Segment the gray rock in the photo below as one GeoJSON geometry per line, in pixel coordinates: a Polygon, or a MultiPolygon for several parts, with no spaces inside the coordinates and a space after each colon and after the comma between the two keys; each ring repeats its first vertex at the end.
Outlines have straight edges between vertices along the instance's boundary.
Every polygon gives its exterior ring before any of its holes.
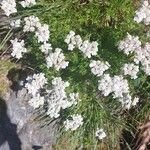
{"type": "Polygon", "coordinates": [[[7,100],[5,100],[7,108],[4,107],[3,108],[1,117],[0,136],[0,150],[33,150],[31,149],[40,150],[50,150],[54,149],[52,148],[55,143],[56,137],[56,128],[54,127],[54,123],[51,124],[42,128],[43,122],[44,121],[38,121],[34,118],[38,116],[37,115],[33,109],[33,108],[28,105],[28,101],[30,98],[28,94],[27,93],[26,89],[22,89],[16,93],[11,91],[9,95],[5,98],[7,100]],[[7,109],[7,113],[6,110],[4,110],[5,109],[7,109]]]}

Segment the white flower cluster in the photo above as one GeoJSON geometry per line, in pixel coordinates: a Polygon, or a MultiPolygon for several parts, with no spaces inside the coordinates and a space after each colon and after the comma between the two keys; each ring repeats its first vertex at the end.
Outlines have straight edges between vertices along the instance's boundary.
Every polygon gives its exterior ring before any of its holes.
{"type": "Polygon", "coordinates": [[[79,49],[82,51],[85,57],[91,58],[91,56],[93,56],[97,55],[98,49],[98,43],[96,41],[90,42],[87,40],[83,42],[79,49]]]}
{"type": "MultiPolygon", "coordinates": [[[[129,53],[133,53],[133,51],[135,55],[134,56],[134,62],[137,64],[141,63],[142,67],[142,68],[147,75],[150,75],[150,43],[146,43],[144,47],[141,47],[141,42],[140,42],[138,37],[131,36],[129,33],[128,36],[123,40],[119,42],[119,49],[124,51],[124,53],[128,55],[129,53]]],[[[137,70],[136,68],[135,70],[137,70]]]]}
{"type": "Polygon", "coordinates": [[[111,76],[108,74],[104,74],[102,77],[101,81],[100,79],[99,82],[98,89],[101,91],[104,96],[108,96],[111,92],[113,94],[113,98],[118,99],[122,104],[122,106],[127,107],[132,101],[131,102],[131,97],[129,93],[129,87],[128,83],[126,79],[122,79],[124,78],[120,75],[120,76],[109,77],[111,76]]]}
{"type": "Polygon", "coordinates": [[[10,14],[15,13],[17,12],[16,5],[16,1],[14,0],[2,0],[1,4],[1,8],[5,13],[6,16],[10,16],[10,14]]]}
{"type": "Polygon", "coordinates": [[[76,105],[77,103],[77,101],[79,97],[78,98],[78,93],[70,93],[70,97],[68,98],[66,93],[65,91],[66,87],[70,86],[69,85],[69,82],[64,82],[61,77],[57,77],[52,80],[52,90],[47,90],[48,95],[47,98],[48,106],[47,115],[48,115],[52,118],[58,118],[60,114],[59,114],[62,109],[65,109],[72,106],[72,105],[76,105]]]}
{"type": "Polygon", "coordinates": [[[44,42],[40,47],[40,48],[43,53],[47,55],[47,54],[51,53],[52,49],[52,47],[50,43],[48,43],[44,42]]]}
{"type": "Polygon", "coordinates": [[[26,17],[24,18],[25,24],[23,31],[26,32],[34,32],[35,30],[35,35],[38,39],[39,44],[41,42],[47,42],[49,39],[49,35],[50,33],[49,28],[47,24],[42,25],[40,22],[38,17],[32,16],[28,16],[30,17],[26,17]]]}
{"type": "Polygon", "coordinates": [[[47,79],[46,79],[44,74],[42,73],[38,73],[40,74],[35,74],[32,76],[27,77],[27,83],[25,85],[26,89],[27,89],[29,94],[31,94],[32,98],[30,99],[28,103],[30,103],[28,104],[34,108],[34,109],[39,108],[39,107],[44,105],[45,98],[39,94],[41,89],[43,89],[45,84],[47,83],[47,79]]]}
{"type": "Polygon", "coordinates": [[[44,102],[45,100],[43,96],[40,96],[39,92],[38,94],[37,94],[28,101],[28,104],[34,108],[35,109],[39,108],[39,107],[44,105],[44,102]]]}
{"type": "Polygon", "coordinates": [[[83,120],[82,116],[77,114],[78,115],[74,115],[70,116],[73,118],[69,120],[68,118],[64,123],[64,124],[66,131],[70,130],[73,131],[78,129],[76,128],[80,128],[78,127],[82,126],[83,122],[83,120]]]}
{"type": "Polygon", "coordinates": [[[148,0],[144,0],[141,7],[134,13],[136,13],[134,18],[134,22],[135,20],[138,24],[139,23],[143,21],[145,25],[149,25],[150,23],[150,6],[148,2],[148,0]]]}
{"type": "Polygon", "coordinates": [[[61,69],[63,69],[67,67],[69,63],[68,61],[65,61],[65,57],[63,53],[60,51],[63,51],[59,48],[56,48],[54,53],[50,53],[49,56],[46,57],[47,67],[49,68],[53,66],[54,66],[54,68],[58,71],[61,69]]]}
{"type": "Polygon", "coordinates": [[[82,39],[80,35],[75,35],[75,32],[74,31],[70,31],[65,40],[65,43],[69,44],[68,45],[68,50],[72,51],[75,47],[82,51],[85,57],[91,58],[91,56],[93,56],[97,55],[98,49],[98,43],[96,41],[90,42],[89,41],[89,40],[82,41],[82,39]]]}
{"type": "Polygon", "coordinates": [[[80,35],[75,35],[75,32],[74,31],[70,31],[65,40],[65,43],[69,44],[68,45],[68,50],[72,51],[75,47],[79,48],[80,47],[82,43],[82,39],[81,39],[80,35]]]}
{"type": "Polygon", "coordinates": [[[27,77],[27,84],[26,82],[25,87],[27,88],[29,95],[30,93],[33,97],[34,96],[39,93],[40,89],[42,89],[47,82],[47,79],[46,79],[44,74],[42,73],[38,73],[40,74],[35,74],[32,76],[27,77]]]}
{"type": "Polygon", "coordinates": [[[24,18],[25,24],[23,30],[25,32],[34,32],[36,28],[40,27],[41,25],[38,17],[32,16],[28,16],[30,17],[26,17],[24,18]]]}
{"type": "Polygon", "coordinates": [[[43,24],[45,25],[40,25],[37,29],[36,33],[35,31],[35,35],[38,39],[39,44],[41,42],[47,42],[49,39],[50,34],[49,27],[47,24],[43,24]]]}
{"type": "Polygon", "coordinates": [[[144,47],[142,48],[140,48],[135,51],[135,55],[134,62],[138,64],[139,63],[141,63],[143,71],[148,75],[150,75],[150,43],[146,43],[144,47]]]}
{"type": "Polygon", "coordinates": [[[105,134],[104,129],[101,128],[101,129],[98,128],[95,133],[95,136],[100,140],[101,140],[106,137],[106,132],[105,134]]]}
{"type": "Polygon", "coordinates": [[[91,69],[91,71],[93,74],[98,76],[98,77],[103,75],[104,72],[109,69],[110,66],[108,62],[105,62],[105,63],[98,60],[99,61],[91,60],[90,65],[89,65],[91,69]]]}
{"type": "Polygon", "coordinates": [[[10,23],[11,27],[16,28],[20,27],[21,23],[21,20],[19,19],[15,20],[12,20],[10,23]]]}
{"type": "Polygon", "coordinates": [[[126,38],[123,40],[119,42],[118,47],[120,50],[124,51],[125,54],[128,55],[133,52],[136,51],[140,46],[141,48],[141,41],[140,43],[139,38],[137,35],[136,37],[132,36],[128,33],[126,38]]]}
{"type": "Polygon", "coordinates": [[[14,40],[10,40],[10,41],[12,45],[12,51],[11,55],[16,58],[18,59],[22,58],[22,54],[27,52],[27,49],[25,47],[24,40],[19,41],[16,37],[14,40]]]}
{"type": "Polygon", "coordinates": [[[137,66],[132,63],[128,64],[124,64],[123,69],[124,76],[125,75],[130,75],[131,77],[131,79],[136,79],[137,78],[137,74],[139,71],[139,66],[137,66]]]}
{"type": "Polygon", "coordinates": [[[23,0],[25,1],[21,1],[20,4],[23,5],[21,6],[25,8],[28,7],[32,6],[36,4],[36,1],[34,0],[23,0]]]}

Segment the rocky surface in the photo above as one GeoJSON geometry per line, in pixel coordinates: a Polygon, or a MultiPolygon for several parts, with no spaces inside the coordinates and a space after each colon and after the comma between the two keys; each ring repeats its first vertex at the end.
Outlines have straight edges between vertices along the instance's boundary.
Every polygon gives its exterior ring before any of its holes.
{"type": "Polygon", "coordinates": [[[17,92],[11,91],[10,92],[6,97],[5,95],[5,100],[1,100],[1,105],[0,112],[1,110],[0,123],[0,150],[39,150],[53,150],[53,145],[55,142],[55,138],[56,130],[52,124],[48,126],[42,128],[42,121],[35,121],[35,114],[33,109],[27,103],[30,97],[27,93],[26,89],[22,89],[17,92]]]}

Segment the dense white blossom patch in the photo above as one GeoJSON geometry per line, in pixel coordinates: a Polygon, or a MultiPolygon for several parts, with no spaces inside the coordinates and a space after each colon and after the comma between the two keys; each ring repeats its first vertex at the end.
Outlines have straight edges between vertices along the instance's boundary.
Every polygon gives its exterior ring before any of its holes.
{"type": "Polygon", "coordinates": [[[64,69],[68,66],[69,62],[67,61],[65,61],[65,58],[64,54],[63,54],[61,49],[60,48],[56,48],[54,53],[50,53],[48,57],[46,57],[47,67],[49,68],[53,66],[54,66],[54,67],[58,72],[60,69],[64,69]]]}
{"type": "Polygon", "coordinates": [[[105,74],[103,75],[101,80],[99,80],[98,88],[102,93],[104,96],[108,96],[111,92],[113,94],[113,98],[114,98],[121,102],[122,106],[124,106],[126,109],[127,107],[131,102],[131,97],[129,93],[130,93],[129,88],[129,87],[128,83],[126,79],[122,79],[124,78],[120,75],[120,76],[109,77],[111,76],[109,74],[105,74]]]}
{"type": "Polygon", "coordinates": [[[40,47],[41,51],[45,54],[47,54],[51,52],[52,51],[52,47],[50,43],[43,43],[40,47]]]}
{"type": "Polygon", "coordinates": [[[126,55],[128,55],[133,52],[140,48],[141,46],[141,42],[139,41],[139,37],[137,36],[135,37],[131,35],[128,33],[126,38],[123,40],[119,42],[118,47],[119,49],[123,51],[126,55]]]}
{"type": "Polygon", "coordinates": [[[40,74],[35,74],[32,76],[27,77],[27,84],[26,82],[25,86],[27,89],[29,94],[31,94],[34,98],[35,95],[39,93],[40,89],[42,89],[47,82],[47,79],[43,73],[38,73],[40,74]]]}
{"type": "Polygon", "coordinates": [[[36,28],[40,27],[41,25],[38,17],[32,16],[28,16],[30,17],[26,17],[24,18],[25,24],[23,30],[25,32],[34,32],[36,28]]]}
{"type": "Polygon", "coordinates": [[[69,44],[68,45],[68,50],[72,51],[75,47],[79,48],[80,47],[82,43],[82,39],[81,39],[80,35],[75,35],[75,32],[74,31],[70,31],[65,40],[65,43],[69,44]]]}
{"type": "Polygon", "coordinates": [[[145,25],[149,25],[150,23],[150,6],[148,2],[148,0],[144,0],[142,3],[142,6],[134,13],[136,13],[134,19],[137,23],[144,22],[145,25]]]}
{"type": "Polygon", "coordinates": [[[74,115],[70,116],[73,118],[71,119],[67,119],[64,123],[64,124],[66,131],[71,130],[72,131],[77,130],[77,127],[78,129],[81,125],[82,127],[83,121],[83,117],[82,116],[77,114],[78,115],[74,115]]]}
{"type": "Polygon", "coordinates": [[[135,51],[135,55],[134,62],[138,64],[139,63],[141,63],[143,71],[148,75],[150,75],[150,43],[146,43],[144,47],[142,48],[140,48],[135,51]]]}
{"type": "Polygon", "coordinates": [[[23,53],[26,53],[27,52],[27,48],[26,50],[24,40],[19,41],[16,37],[14,40],[10,40],[10,41],[12,45],[12,51],[11,55],[16,58],[18,59],[22,58],[23,53]]]}
{"type": "Polygon", "coordinates": [[[61,77],[55,77],[52,81],[52,88],[51,90],[47,90],[48,95],[47,98],[48,106],[47,115],[48,115],[52,118],[58,118],[60,115],[60,111],[67,108],[73,106],[71,105],[76,105],[78,100],[78,94],[76,93],[71,93],[68,98],[65,89],[69,86],[69,82],[67,82],[63,81],[61,77]]]}
{"type": "Polygon", "coordinates": [[[83,53],[85,57],[91,58],[91,56],[93,56],[97,55],[98,49],[98,43],[96,41],[90,42],[87,40],[86,41],[85,40],[79,48],[83,53]]]}
{"type": "Polygon", "coordinates": [[[98,128],[95,133],[95,136],[100,140],[101,140],[106,137],[106,132],[105,134],[104,129],[101,128],[101,129],[98,128]]]}
{"type": "Polygon", "coordinates": [[[42,42],[43,42],[43,43],[48,41],[50,36],[49,26],[46,24],[42,24],[44,25],[41,25],[38,27],[36,33],[35,31],[35,35],[37,38],[39,43],[42,42]]]}
{"type": "Polygon", "coordinates": [[[5,13],[6,16],[10,16],[9,15],[17,12],[16,5],[16,1],[14,0],[2,0],[1,4],[1,8],[5,13]]]}
{"type": "Polygon", "coordinates": [[[34,108],[34,109],[39,108],[39,107],[44,105],[44,101],[45,101],[43,96],[40,96],[39,92],[38,94],[37,94],[31,98],[28,102],[28,104],[34,108]]]}
{"type": "Polygon", "coordinates": [[[130,75],[131,77],[131,79],[136,79],[137,78],[137,74],[139,71],[139,66],[137,66],[132,63],[130,64],[124,64],[123,69],[124,76],[125,75],[130,75]]]}
{"type": "Polygon", "coordinates": [[[98,60],[99,61],[91,60],[90,65],[89,65],[91,69],[91,71],[93,74],[98,76],[98,77],[103,75],[104,72],[109,69],[110,66],[108,62],[105,62],[105,63],[98,60]]]}
{"type": "Polygon", "coordinates": [[[25,1],[21,1],[20,4],[23,5],[21,6],[25,8],[28,7],[32,6],[36,4],[36,1],[34,0],[23,0],[25,1]]]}
{"type": "Polygon", "coordinates": [[[12,20],[10,23],[11,27],[16,28],[20,27],[21,23],[21,20],[19,19],[15,20],[12,20]]]}

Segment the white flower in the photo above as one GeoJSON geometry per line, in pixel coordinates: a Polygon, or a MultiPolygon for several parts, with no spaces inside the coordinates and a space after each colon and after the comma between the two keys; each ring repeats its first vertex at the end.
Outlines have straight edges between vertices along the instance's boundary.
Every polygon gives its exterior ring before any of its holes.
{"type": "Polygon", "coordinates": [[[20,27],[21,21],[22,20],[18,19],[16,20],[12,20],[10,23],[11,27],[16,28],[20,27]]]}
{"type": "Polygon", "coordinates": [[[79,93],[71,93],[69,94],[70,102],[71,107],[72,105],[76,105],[79,100],[79,93]]]}
{"type": "Polygon", "coordinates": [[[148,75],[150,75],[150,43],[146,43],[144,47],[136,50],[135,55],[134,62],[138,64],[139,63],[141,63],[143,71],[148,75]]]}
{"type": "Polygon", "coordinates": [[[149,25],[150,23],[150,6],[147,0],[144,0],[141,7],[134,13],[136,13],[134,18],[134,22],[135,20],[138,24],[139,23],[143,21],[145,25],[149,25]]]}
{"type": "Polygon", "coordinates": [[[70,130],[73,131],[78,129],[76,128],[80,128],[78,127],[82,126],[83,122],[83,120],[82,116],[77,114],[78,115],[74,115],[70,116],[73,118],[69,120],[68,118],[64,123],[64,124],[66,131],[70,130]]]}
{"type": "Polygon", "coordinates": [[[43,43],[40,47],[41,51],[45,54],[47,54],[52,51],[52,48],[50,43],[43,43]]]}
{"type": "Polygon", "coordinates": [[[131,77],[131,79],[136,79],[137,78],[137,74],[139,71],[139,66],[137,66],[132,63],[130,64],[124,64],[123,69],[124,75],[130,75],[131,77]]]}
{"type": "Polygon", "coordinates": [[[19,41],[16,37],[14,40],[10,40],[10,41],[12,45],[12,51],[11,55],[16,58],[18,59],[22,58],[22,54],[27,52],[27,49],[23,46],[25,46],[24,41],[24,40],[19,41]]]}
{"type": "Polygon", "coordinates": [[[71,105],[76,105],[78,97],[78,94],[76,93],[71,93],[68,98],[67,95],[65,91],[65,89],[69,86],[69,82],[67,82],[63,81],[61,77],[55,77],[52,81],[52,88],[51,90],[47,90],[48,95],[47,96],[47,100],[46,98],[48,105],[47,115],[48,115],[52,118],[58,118],[60,114],[60,111],[67,108],[73,106],[71,105]]]}
{"type": "Polygon", "coordinates": [[[75,35],[75,32],[74,31],[70,31],[65,40],[65,43],[69,44],[68,45],[68,50],[72,51],[75,47],[79,48],[80,47],[82,43],[82,39],[81,39],[80,35],[75,35]]]}
{"type": "Polygon", "coordinates": [[[112,79],[109,74],[104,74],[102,77],[102,79],[98,81],[99,85],[98,83],[98,88],[101,92],[102,90],[102,94],[105,96],[108,96],[112,91],[112,86],[113,82],[112,84],[112,79]]]}
{"type": "Polygon", "coordinates": [[[39,107],[44,105],[44,98],[42,95],[41,97],[39,93],[36,95],[28,101],[29,105],[33,107],[35,109],[39,108],[39,107]]]}
{"type": "Polygon", "coordinates": [[[91,56],[93,56],[97,55],[98,49],[98,43],[96,41],[92,42],[89,42],[87,39],[86,42],[85,40],[79,48],[83,53],[85,57],[91,58],[91,56]]]}
{"type": "Polygon", "coordinates": [[[46,24],[39,26],[36,32],[35,31],[35,35],[38,39],[39,44],[40,42],[44,42],[43,43],[48,41],[49,39],[50,33],[49,28],[50,27],[46,24]]]}
{"type": "Polygon", "coordinates": [[[129,93],[130,93],[129,88],[129,86],[127,80],[123,79],[123,78],[120,74],[120,76],[109,77],[111,76],[108,74],[104,74],[101,79],[101,80],[97,81],[99,82],[98,87],[98,88],[102,93],[104,96],[108,96],[111,92],[113,94],[113,98],[117,99],[120,103],[121,101],[122,106],[128,109],[130,108],[131,104],[132,100],[131,102],[131,97],[129,93]]]}
{"type": "Polygon", "coordinates": [[[105,134],[104,129],[101,128],[101,129],[98,128],[95,133],[95,136],[100,140],[101,140],[106,137],[106,132],[105,134]]]}
{"type": "Polygon", "coordinates": [[[25,1],[21,1],[20,3],[22,6],[22,7],[26,8],[24,7],[29,7],[35,5],[36,3],[36,1],[34,0],[23,0],[25,1]]]}
{"type": "Polygon", "coordinates": [[[23,30],[25,32],[34,32],[36,28],[37,28],[42,25],[40,24],[39,19],[40,18],[33,16],[28,16],[30,17],[26,17],[24,18],[25,24],[23,30]]]}
{"type": "Polygon", "coordinates": [[[137,35],[136,37],[132,36],[129,34],[127,34],[127,37],[123,40],[119,42],[118,47],[121,51],[122,51],[127,55],[128,55],[133,52],[134,52],[141,47],[141,41],[140,43],[139,38],[137,35]]]}
{"type": "Polygon", "coordinates": [[[6,16],[8,16],[13,13],[16,13],[17,11],[16,7],[16,3],[15,0],[3,0],[1,3],[1,9],[3,9],[5,13],[6,16]]]}
{"type": "Polygon", "coordinates": [[[48,57],[46,59],[48,69],[49,68],[53,66],[54,66],[54,67],[58,72],[60,69],[64,69],[68,66],[69,62],[67,61],[65,61],[65,57],[63,53],[60,51],[63,51],[59,48],[56,48],[54,53],[50,53],[48,57]]]}
{"type": "Polygon", "coordinates": [[[26,81],[27,79],[27,84],[26,82],[25,86],[27,89],[29,94],[30,94],[34,97],[40,90],[41,89],[42,89],[47,82],[47,78],[44,77],[46,76],[42,73],[38,73],[40,74],[34,74],[34,75],[30,77],[31,76],[27,77],[26,81]]]}
{"type": "Polygon", "coordinates": [[[108,69],[109,69],[110,66],[108,62],[105,62],[105,63],[98,60],[99,61],[91,60],[90,65],[89,65],[91,69],[91,71],[93,74],[98,76],[98,77],[103,75],[104,72],[108,69]]]}
{"type": "Polygon", "coordinates": [[[132,106],[136,106],[139,101],[139,98],[137,97],[135,97],[132,102],[132,106]]]}

